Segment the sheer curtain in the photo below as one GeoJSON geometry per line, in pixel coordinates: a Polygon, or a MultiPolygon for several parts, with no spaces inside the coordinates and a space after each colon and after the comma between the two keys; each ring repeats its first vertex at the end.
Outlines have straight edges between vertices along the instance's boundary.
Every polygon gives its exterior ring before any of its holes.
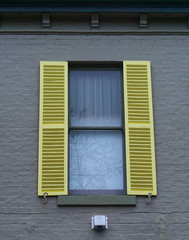
{"type": "Polygon", "coordinates": [[[70,122],[71,126],[78,130],[70,130],[69,135],[69,190],[123,190],[123,178],[124,174],[123,165],[123,137],[122,130],[113,130],[114,127],[122,127],[121,100],[121,78],[119,70],[71,70],[69,78],[69,83],[70,95],[69,99],[70,105],[70,122]],[[80,127],[85,127],[87,130],[81,130],[80,127]],[[99,127],[103,130],[93,130],[99,127]],[[106,126],[111,129],[107,131],[106,126]]]}
{"type": "Polygon", "coordinates": [[[70,118],[71,126],[98,126],[121,127],[121,98],[120,75],[120,71],[106,70],[89,70],[85,71],[81,70],[74,70],[70,72],[70,118]]]}

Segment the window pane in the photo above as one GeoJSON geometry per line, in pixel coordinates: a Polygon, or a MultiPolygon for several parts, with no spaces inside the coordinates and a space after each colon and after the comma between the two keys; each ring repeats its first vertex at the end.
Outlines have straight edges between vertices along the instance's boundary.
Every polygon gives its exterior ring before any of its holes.
{"type": "Polygon", "coordinates": [[[123,182],[123,138],[121,130],[99,130],[95,131],[91,130],[75,130],[70,132],[69,139],[70,143],[69,162],[69,189],[72,190],[123,190],[124,187],[123,182]]]}
{"type": "Polygon", "coordinates": [[[91,70],[83,71],[72,70],[70,73],[70,118],[71,126],[112,126],[117,127],[121,126],[121,98],[120,75],[120,71],[108,70],[91,70]]]}

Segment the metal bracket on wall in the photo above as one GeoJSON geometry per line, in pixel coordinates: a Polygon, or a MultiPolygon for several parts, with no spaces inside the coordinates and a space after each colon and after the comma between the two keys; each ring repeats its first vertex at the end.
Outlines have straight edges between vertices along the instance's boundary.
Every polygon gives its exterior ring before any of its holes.
{"type": "Polygon", "coordinates": [[[99,15],[97,14],[92,14],[91,17],[91,27],[92,29],[97,28],[99,28],[99,15]]]}
{"type": "Polygon", "coordinates": [[[43,192],[43,201],[42,199],[43,203],[47,203],[48,198],[47,200],[48,194],[46,191],[44,194],[43,192]]]}
{"type": "Polygon", "coordinates": [[[42,15],[42,27],[45,28],[50,28],[50,22],[51,24],[50,19],[50,14],[48,13],[46,13],[42,15]]]}
{"type": "Polygon", "coordinates": [[[140,26],[140,30],[141,28],[144,29],[142,28],[147,28],[148,24],[147,26],[148,22],[147,24],[147,14],[140,14],[140,24],[139,22],[140,26]]]}
{"type": "Polygon", "coordinates": [[[149,193],[146,199],[146,202],[149,203],[150,203],[152,199],[151,200],[152,194],[153,193],[149,193]]]}

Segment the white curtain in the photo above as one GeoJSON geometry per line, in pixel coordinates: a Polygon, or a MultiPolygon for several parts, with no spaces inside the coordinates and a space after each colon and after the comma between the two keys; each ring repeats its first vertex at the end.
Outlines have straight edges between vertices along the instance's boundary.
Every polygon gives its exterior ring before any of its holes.
{"type": "Polygon", "coordinates": [[[121,127],[121,102],[120,71],[108,70],[74,70],[70,72],[69,80],[70,98],[70,118],[71,126],[91,126],[93,127],[98,126],[121,127]]]}

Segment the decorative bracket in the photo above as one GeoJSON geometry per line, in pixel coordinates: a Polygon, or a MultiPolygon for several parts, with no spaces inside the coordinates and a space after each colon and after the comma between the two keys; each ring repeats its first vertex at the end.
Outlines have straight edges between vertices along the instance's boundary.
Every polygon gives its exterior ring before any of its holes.
{"type": "Polygon", "coordinates": [[[148,23],[147,22],[147,14],[140,14],[140,28],[147,28],[148,24],[147,26],[148,23]]]}
{"type": "Polygon", "coordinates": [[[50,14],[48,13],[44,13],[42,16],[42,27],[45,28],[49,28],[50,26],[50,14]]]}
{"type": "Polygon", "coordinates": [[[46,191],[44,194],[43,192],[43,201],[42,199],[43,203],[47,203],[48,198],[47,200],[48,194],[46,191]]]}
{"type": "Polygon", "coordinates": [[[99,15],[97,14],[92,14],[91,17],[91,27],[92,29],[97,28],[99,28],[99,15]]]}
{"type": "Polygon", "coordinates": [[[149,203],[150,203],[152,199],[151,200],[152,194],[153,193],[149,193],[146,199],[146,202],[149,203]]]}

